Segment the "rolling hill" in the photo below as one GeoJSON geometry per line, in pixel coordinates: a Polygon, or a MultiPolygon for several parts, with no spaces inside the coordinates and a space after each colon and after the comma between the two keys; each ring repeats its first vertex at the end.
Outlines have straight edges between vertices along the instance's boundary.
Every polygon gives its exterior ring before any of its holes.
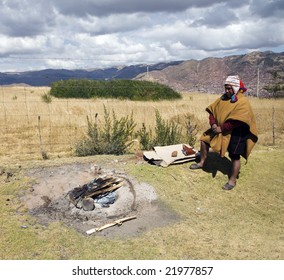
{"type": "Polygon", "coordinates": [[[34,86],[50,86],[54,81],[72,79],[91,79],[102,80],[125,79],[150,80],[167,85],[178,91],[191,92],[218,93],[222,93],[223,89],[223,83],[227,75],[238,74],[245,84],[248,89],[248,95],[264,97],[284,97],[284,52],[278,53],[268,51],[266,52],[254,52],[242,55],[227,56],[222,58],[210,57],[200,60],[175,61],[166,63],[159,63],[151,65],[141,64],[122,67],[114,67],[102,69],[85,70],[48,69],[38,71],[18,72],[8,72],[0,73],[0,85],[23,84],[34,86]]]}

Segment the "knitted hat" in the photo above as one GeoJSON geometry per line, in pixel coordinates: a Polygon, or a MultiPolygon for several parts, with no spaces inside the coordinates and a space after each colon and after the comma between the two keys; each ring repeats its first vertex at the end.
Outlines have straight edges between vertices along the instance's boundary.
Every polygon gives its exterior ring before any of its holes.
{"type": "Polygon", "coordinates": [[[247,91],[247,90],[242,80],[240,80],[240,87],[239,91],[243,92],[243,93],[247,91]]]}
{"type": "Polygon", "coordinates": [[[234,93],[235,94],[237,94],[240,88],[240,79],[238,75],[234,76],[228,76],[225,82],[225,85],[229,85],[232,86],[234,93]]]}

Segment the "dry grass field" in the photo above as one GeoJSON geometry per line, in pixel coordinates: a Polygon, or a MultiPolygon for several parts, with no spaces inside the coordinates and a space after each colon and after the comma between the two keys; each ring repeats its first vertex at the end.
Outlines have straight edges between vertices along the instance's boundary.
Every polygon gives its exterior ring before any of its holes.
{"type": "Polygon", "coordinates": [[[221,159],[212,153],[209,158],[212,164],[208,170],[189,171],[189,163],[174,165],[164,168],[150,165],[137,155],[131,154],[120,156],[99,156],[80,158],[72,156],[72,146],[86,130],[86,116],[103,115],[103,106],[115,111],[118,117],[133,113],[134,120],[139,124],[154,125],[156,108],[164,119],[169,119],[189,113],[194,115],[200,133],[208,126],[207,114],[204,110],[217,96],[205,94],[184,93],[182,100],[171,102],[139,102],[112,100],[61,100],[53,98],[50,104],[42,101],[42,95],[48,92],[49,88],[17,87],[1,87],[0,92],[0,104],[1,108],[0,123],[1,138],[0,159],[0,260],[75,259],[89,260],[102,259],[106,260],[117,259],[169,259],[185,260],[189,259],[284,260],[284,227],[283,223],[284,205],[284,125],[283,120],[284,100],[262,100],[250,98],[257,120],[259,135],[259,141],[252,153],[247,164],[243,160],[241,172],[236,188],[228,192],[220,188],[227,181],[228,159],[221,159]],[[58,220],[48,224],[41,224],[28,210],[21,198],[25,192],[36,186],[36,182],[27,175],[28,171],[35,168],[43,170],[52,167],[63,166],[72,163],[90,163],[124,172],[142,182],[148,183],[154,187],[161,202],[180,218],[168,226],[153,228],[136,237],[107,239],[103,236],[87,236],[74,230],[58,220]],[[39,123],[43,147],[50,156],[50,160],[42,160],[40,154],[39,123]]]}
{"type": "MultiPolygon", "coordinates": [[[[219,96],[215,95],[204,94],[184,93],[182,100],[172,101],[150,102],[143,102],[119,100],[93,99],[92,100],[64,99],[52,98],[51,103],[43,102],[43,96],[49,92],[49,88],[41,87],[1,87],[0,90],[0,142],[1,140],[0,156],[6,156],[19,158],[24,157],[36,158],[40,156],[40,142],[45,152],[50,156],[67,155],[71,155],[75,144],[86,132],[87,120],[87,116],[93,119],[96,114],[98,114],[98,119],[102,121],[104,116],[104,105],[110,112],[113,110],[118,118],[129,115],[133,113],[134,120],[137,124],[137,130],[143,123],[149,127],[154,127],[155,123],[155,110],[159,111],[163,119],[168,120],[178,117],[181,119],[187,114],[193,115],[193,120],[198,126],[198,135],[208,127],[208,116],[204,109],[219,96]]],[[[259,145],[282,145],[284,141],[283,133],[284,129],[283,114],[284,116],[284,100],[273,100],[250,98],[251,104],[254,110],[257,121],[259,133],[259,145]]]]}

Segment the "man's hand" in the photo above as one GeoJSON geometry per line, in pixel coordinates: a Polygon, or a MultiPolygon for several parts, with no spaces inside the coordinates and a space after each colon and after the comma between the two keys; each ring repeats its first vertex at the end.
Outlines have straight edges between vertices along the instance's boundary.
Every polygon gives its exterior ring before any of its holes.
{"type": "Polygon", "coordinates": [[[212,128],[213,132],[217,134],[222,132],[221,127],[216,125],[217,124],[213,124],[211,128],[212,128]]]}

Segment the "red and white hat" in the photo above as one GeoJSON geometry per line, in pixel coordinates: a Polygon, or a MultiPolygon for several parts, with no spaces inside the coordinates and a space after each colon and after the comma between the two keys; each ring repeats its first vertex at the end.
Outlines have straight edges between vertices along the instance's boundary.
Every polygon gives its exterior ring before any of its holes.
{"type": "Polygon", "coordinates": [[[238,75],[234,75],[236,76],[228,76],[225,82],[225,85],[228,85],[232,86],[234,93],[235,94],[237,94],[240,88],[240,79],[238,75]]]}

